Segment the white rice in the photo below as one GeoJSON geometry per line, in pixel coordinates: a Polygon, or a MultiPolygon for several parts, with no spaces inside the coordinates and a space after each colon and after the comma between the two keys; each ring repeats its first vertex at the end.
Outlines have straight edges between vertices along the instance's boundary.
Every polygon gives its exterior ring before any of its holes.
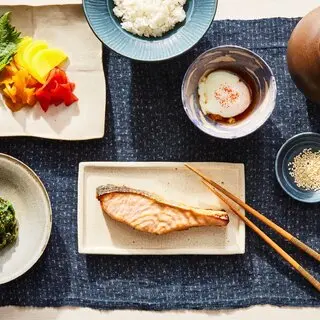
{"type": "Polygon", "coordinates": [[[177,23],[181,22],[187,17],[183,7],[187,0],[114,0],[115,6],[113,10],[114,14],[122,20],[121,27],[127,31],[140,36],[151,37],[149,36],[156,37],[161,36],[165,33],[174,28],[177,23]]]}

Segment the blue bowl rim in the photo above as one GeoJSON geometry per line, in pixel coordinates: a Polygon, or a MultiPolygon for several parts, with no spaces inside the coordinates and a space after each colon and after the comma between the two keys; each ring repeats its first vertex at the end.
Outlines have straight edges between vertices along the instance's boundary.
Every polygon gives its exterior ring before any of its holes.
{"type": "Polygon", "coordinates": [[[316,137],[320,140],[320,135],[319,133],[311,132],[303,132],[298,134],[297,134],[288,139],[281,147],[277,153],[275,163],[275,171],[276,177],[278,182],[282,188],[289,196],[298,201],[305,203],[320,203],[320,199],[318,200],[314,200],[304,199],[297,197],[289,192],[282,182],[280,178],[280,176],[279,159],[281,154],[287,146],[295,140],[301,137],[306,136],[312,136],[316,137]]]}
{"type": "Polygon", "coordinates": [[[276,104],[277,94],[277,86],[275,77],[273,72],[271,68],[267,62],[259,55],[253,51],[244,47],[236,45],[219,45],[221,46],[214,47],[207,50],[200,54],[190,65],[184,75],[181,87],[181,97],[184,109],[188,117],[195,126],[203,132],[207,134],[212,137],[220,139],[224,139],[228,140],[241,138],[249,135],[256,131],[263,126],[270,117],[275,108],[276,104]],[[187,106],[186,108],[186,103],[184,95],[184,85],[186,81],[186,77],[188,73],[193,67],[197,61],[201,59],[203,56],[212,51],[216,50],[222,48],[233,48],[242,50],[247,52],[251,54],[262,62],[267,68],[271,75],[271,80],[274,84],[274,89],[272,101],[273,102],[273,106],[266,115],[264,121],[257,127],[250,132],[243,135],[236,136],[222,137],[217,136],[213,135],[207,131],[203,128],[198,126],[193,119],[189,116],[189,112],[187,106]]]}
{"type": "Polygon", "coordinates": [[[207,27],[204,31],[201,37],[193,44],[184,50],[172,56],[163,58],[161,59],[152,59],[146,60],[137,58],[127,55],[125,55],[118,51],[110,48],[100,37],[96,32],[91,24],[87,11],[85,3],[86,3],[86,0],[82,0],[82,6],[85,17],[88,24],[90,28],[98,40],[105,46],[110,50],[120,55],[128,58],[135,61],[146,62],[158,62],[170,60],[174,58],[178,57],[190,50],[195,46],[197,45],[207,32],[212,24],[216,15],[217,10],[218,6],[219,0],[215,0],[215,6],[213,14],[211,19],[207,27]]]}

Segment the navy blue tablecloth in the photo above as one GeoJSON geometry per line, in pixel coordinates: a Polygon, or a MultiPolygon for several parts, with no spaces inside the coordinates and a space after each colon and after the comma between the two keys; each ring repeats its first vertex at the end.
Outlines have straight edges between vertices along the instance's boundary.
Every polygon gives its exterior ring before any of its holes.
{"type": "MultiPolygon", "coordinates": [[[[105,49],[103,58],[107,90],[107,125],[104,139],[76,142],[49,141],[30,138],[0,138],[0,152],[7,153],[23,161],[34,169],[43,181],[49,192],[53,208],[53,230],[47,249],[36,265],[22,277],[0,287],[0,305],[41,306],[56,306],[69,305],[108,309],[119,308],[133,308],[157,310],[170,309],[210,309],[243,307],[255,304],[266,304],[300,306],[320,306],[319,294],[259,238],[248,229],[245,255],[225,256],[105,256],[81,255],[77,253],[77,174],[79,162],[104,160],[125,161],[213,161],[242,162],[246,168],[246,197],[248,202],[315,249],[320,250],[320,206],[303,204],[289,198],[281,189],[275,179],[274,164],[276,153],[285,140],[298,133],[306,131],[320,132],[320,108],[310,104],[294,86],[287,71],[285,54],[287,41],[298,19],[275,19],[245,21],[215,21],[206,35],[191,51],[171,61],[152,64],[131,61],[105,49]],[[272,116],[262,128],[249,136],[238,140],[228,141],[211,138],[194,127],[185,114],[181,104],[180,89],[183,76],[190,63],[206,49],[223,44],[236,44],[252,49],[266,60],[274,71],[278,86],[277,106],[272,116]]],[[[319,278],[319,264],[287,243],[270,231],[273,238],[308,269],[319,278]]]]}

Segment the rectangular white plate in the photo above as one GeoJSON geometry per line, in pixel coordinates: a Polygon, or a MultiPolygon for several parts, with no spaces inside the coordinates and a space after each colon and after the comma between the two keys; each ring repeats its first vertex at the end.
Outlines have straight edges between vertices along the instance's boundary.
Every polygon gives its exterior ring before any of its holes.
{"type": "MultiPolygon", "coordinates": [[[[159,236],[137,231],[126,225],[115,221],[103,214],[99,202],[96,198],[96,188],[101,185],[108,184],[124,185],[134,188],[156,193],[166,199],[204,208],[222,206],[219,201],[201,182],[199,177],[184,167],[183,163],[167,162],[84,162],[79,164],[78,189],[78,249],[80,253],[101,254],[184,254],[243,254],[245,250],[245,228],[242,221],[230,213],[230,222],[226,228],[212,227],[200,227],[159,236]]],[[[245,191],[244,164],[204,162],[191,164],[244,200],[245,191]]]]}
{"type": "Polygon", "coordinates": [[[13,114],[1,101],[0,108],[0,136],[33,136],[51,139],[68,140],[85,140],[103,137],[105,130],[105,111],[106,105],[105,82],[102,61],[102,49],[101,45],[88,26],[83,13],[82,7],[78,5],[74,6],[26,7],[21,6],[11,7],[0,7],[0,13],[11,11],[12,22],[23,35],[31,36],[35,39],[48,41],[49,46],[61,48],[68,54],[69,60],[67,70],[67,74],[70,80],[76,84],[75,93],[80,100],[69,107],[61,106],[49,108],[48,112],[43,112],[39,105],[29,108],[25,108],[13,114]]]}

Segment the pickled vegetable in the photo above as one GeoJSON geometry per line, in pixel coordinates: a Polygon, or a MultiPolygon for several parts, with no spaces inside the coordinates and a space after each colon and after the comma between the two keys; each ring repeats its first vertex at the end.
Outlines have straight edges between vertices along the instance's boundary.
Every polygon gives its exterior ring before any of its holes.
{"type": "Polygon", "coordinates": [[[36,75],[35,77],[39,82],[44,84],[46,82],[49,72],[66,60],[67,58],[66,54],[61,50],[59,49],[45,49],[37,52],[33,57],[31,63],[31,73],[36,75]]]}
{"type": "Polygon", "coordinates": [[[57,106],[63,103],[68,106],[79,100],[73,93],[75,88],[75,84],[69,81],[64,71],[57,67],[51,71],[45,84],[36,91],[36,97],[39,102],[42,109],[46,112],[51,104],[57,106]]]}
{"type": "Polygon", "coordinates": [[[14,60],[17,65],[21,67],[25,67],[25,64],[23,58],[23,54],[26,47],[32,42],[32,38],[30,37],[24,37],[20,42],[18,45],[18,47],[16,55],[14,56],[14,60]]]}
{"type": "Polygon", "coordinates": [[[0,90],[3,95],[6,105],[14,112],[19,110],[25,106],[32,106],[36,103],[35,90],[40,86],[38,82],[30,75],[26,69],[21,69],[12,61],[3,71],[0,76],[0,90]]]}

